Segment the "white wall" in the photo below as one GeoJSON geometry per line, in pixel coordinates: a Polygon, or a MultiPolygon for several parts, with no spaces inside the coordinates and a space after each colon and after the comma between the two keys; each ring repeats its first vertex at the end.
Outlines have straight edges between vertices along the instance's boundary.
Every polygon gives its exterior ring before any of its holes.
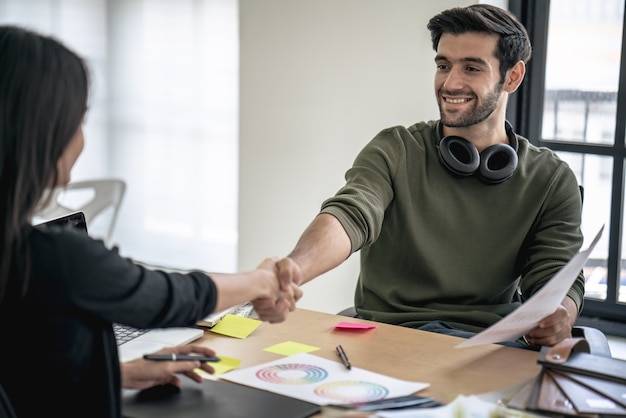
{"type": "MultiPolygon", "coordinates": [[[[240,0],[240,142],[239,241],[238,266],[240,270],[251,269],[267,256],[284,256],[292,249],[303,230],[317,213],[323,200],[336,192],[343,183],[345,173],[359,150],[383,128],[399,124],[404,125],[438,117],[433,88],[434,56],[426,24],[431,17],[442,10],[477,2],[456,0],[421,1],[409,0],[240,0]]],[[[298,307],[334,313],[353,303],[353,292],[358,272],[358,252],[341,266],[303,286],[304,296],[298,307]]]]}

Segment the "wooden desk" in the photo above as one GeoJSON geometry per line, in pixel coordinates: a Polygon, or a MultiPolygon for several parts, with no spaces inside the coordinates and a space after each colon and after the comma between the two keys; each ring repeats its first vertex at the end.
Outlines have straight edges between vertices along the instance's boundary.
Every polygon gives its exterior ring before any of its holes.
{"type": "Polygon", "coordinates": [[[343,346],[353,366],[404,380],[431,383],[429,387],[418,393],[424,396],[430,396],[444,403],[452,402],[459,394],[468,395],[503,390],[537,376],[541,367],[536,363],[538,352],[495,345],[484,345],[459,349],[453,347],[464,339],[375,322],[377,328],[365,331],[335,331],[335,325],[342,321],[369,323],[373,322],[297,308],[284,323],[276,324],[263,323],[246,339],[230,338],[206,331],[202,339],[195,342],[214,349],[218,355],[241,359],[240,369],[281,358],[278,354],[267,352],[262,350],[274,344],[290,341],[321,347],[310,354],[340,362],[334,348],[339,344],[343,346]]]}

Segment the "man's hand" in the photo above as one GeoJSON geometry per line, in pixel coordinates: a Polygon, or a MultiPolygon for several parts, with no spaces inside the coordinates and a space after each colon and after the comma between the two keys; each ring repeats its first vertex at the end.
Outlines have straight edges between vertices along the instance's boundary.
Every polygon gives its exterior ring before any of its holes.
{"type": "Polygon", "coordinates": [[[572,336],[572,329],[578,314],[577,307],[575,303],[570,297],[566,296],[561,303],[555,312],[541,320],[537,327],[531,331],[526,335],[526,339],[530,345],[537,346],[552,346],[572,336]]]}
{"type": "Polygon", "coordinates": [[[292,295],[282,294],[277,300],[266,298],[252,300],[252,304],[254,309],[260,320],[271,323],[279,323],[285,321],[289,313],[295,310],[295,305],[290,302],[292,300],[298,301],[303,294],[301,289],[295,285],[292,291],[292,295]]]}
{"type": "MultiPolygon", "coordinates": [[[[260,298],[252,301],[253,306],[255,311],[261,320],[273,323],[283,322],[287,317],[289,312],[295,311],[296,303],[304,294],[298,285],[301,274],[300,270],[297,264],[287,257],[281,260],[274,259],[274,264],[272,267],[278,280],[279,286],[279,291],[277,297],[273,298],[260,298]]],[[[268,269],[267,259],[258,267],[268,269]]]]}

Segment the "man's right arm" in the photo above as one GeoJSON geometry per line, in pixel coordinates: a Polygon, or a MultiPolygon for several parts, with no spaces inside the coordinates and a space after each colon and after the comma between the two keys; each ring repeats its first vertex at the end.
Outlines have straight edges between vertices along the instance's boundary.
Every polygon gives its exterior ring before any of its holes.
{"type": "Polygon", "coordinates": [[[348,258],[351,253],[351,241],[344,228],[335,216],[325,213],[320,213],[311,223],[304,232],[293,250],[288,256],[277,263],[279,280],[283,282],[287,280],[286,275],[291,281],[301,285],[326,272],[336,267],[348,258]]]}
{"type": "MultiPolygon", "coordinates": [[[[293,251],[286,257],[276,262],[276,272],[282,289],[287,289],[294,283],[298,285],[303,284],[341,264],[351,253],[351,242],[342,225],[333,215],[324,213],[317,215],[301,236],[293,251]]],[[[282,313],[279,308],[278,301],[267,299],[257,299],[252,302],[255,310],[259,316],[270,318],[282,313]]]]}

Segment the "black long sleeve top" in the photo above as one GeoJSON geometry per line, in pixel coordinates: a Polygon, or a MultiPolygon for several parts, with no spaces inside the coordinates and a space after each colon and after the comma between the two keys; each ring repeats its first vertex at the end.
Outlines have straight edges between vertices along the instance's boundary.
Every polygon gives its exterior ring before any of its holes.
{"type": "Polygon", "coordinates": [[[0,305],[0,382],[9,396],[18,417],[32,417],[45,410],[45,415],[71,417],[121,417],[120,396],[121,392],[120,369],[115,338],[112,328],[114,322],[145,328],[193,325],[214,310],[217,300],[216,287],[210,277],[199,271],[182,274],[147,269],[120,255],[116,249],[107,249],[102,241],[93,239],[81,232],[66,228],[32,228],[27,235],[26,244],[27,252],[20,252],[12,264],[8,292],[0,305]],[[26,275],[29,279],[25,295],[21,295],[19,289],[26,275]]]}

